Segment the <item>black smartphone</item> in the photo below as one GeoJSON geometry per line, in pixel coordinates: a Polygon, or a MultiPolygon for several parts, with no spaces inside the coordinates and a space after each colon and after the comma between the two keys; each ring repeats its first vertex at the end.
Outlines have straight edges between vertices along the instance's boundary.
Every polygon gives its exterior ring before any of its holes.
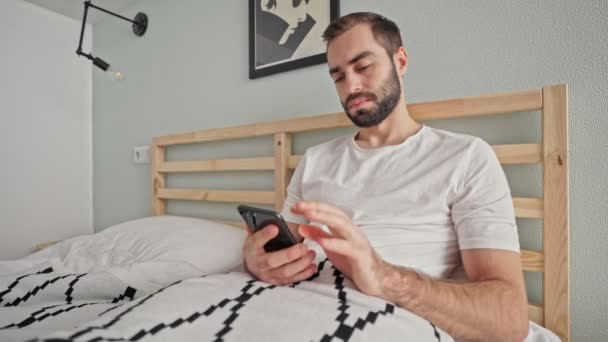
{"type": "Polygon", "coordinates": [[[238,205],[237,210],[246,223],[249,228],[254,232],[256,232],[261,229],[270,224],[278,225],[279,231],[277,236],[264,245],[264,249],[268,252],[274,251],[289,247],[297,243],[287,224],[283,218],[278,212],[271,210],[244,205],[238,205]]]}

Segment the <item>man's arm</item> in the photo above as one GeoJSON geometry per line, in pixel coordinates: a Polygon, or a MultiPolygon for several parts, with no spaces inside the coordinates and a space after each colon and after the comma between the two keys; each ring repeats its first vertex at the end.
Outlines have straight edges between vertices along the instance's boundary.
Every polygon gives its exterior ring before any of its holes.
{"type": "Polygon", "coordinates": [[[509,251],[493,249],[471,249],[462,251],[463,263],[470,282],[462,282],[435,280],[408,269],[382,262],[381,271],[377,273],[381,280],[382,297],[432,322],[455,338],[474,341],[522,341],[528,335],[528,325],[527,302],[519,254],[509,251]]]}
{"type": "Polygon", "coordinates": [[[478,341],[521,341],[527,336],[528,328],[527,303],[520,260],[518,253],[497,249],[462,249],[462,260],[470,282],[462,282],[435,280],[408,269],[389,264],[380,258],[361,229],[339,208],[325,203],[310,201],[300,201],[291,209],[294,213],[305,215],[307,219],[327,225],[331,233],[326,232],[314,226],[304,224],[299,227],[301,235],[316,242],[323,248],[333,265],[355,283],[359,290],[369,295],[380,297],[429,320],[452,336],[460,339],[478,341]]]}

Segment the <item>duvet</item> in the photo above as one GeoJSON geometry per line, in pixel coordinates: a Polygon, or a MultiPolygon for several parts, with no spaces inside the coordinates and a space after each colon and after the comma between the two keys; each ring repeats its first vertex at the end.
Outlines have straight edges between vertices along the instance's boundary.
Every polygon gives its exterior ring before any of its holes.
{"type": "Polygon", "coordinates": [[[0,276],[0,341],[258,341],[384,341],[399,340],[432,341],[452,341],[447,334],[429,322],[380,299],[367,296],[354,289],[353,284],[325,259],[319,262],[318,272],[309,280],[282,287],[273,286],[256,280],[243,271],[203,276],[181,280],[147,293],[124,283],[110,272],[100,271],[79,274],[58,272],[50,265],[39,265],[0,276]]]}
{"type": "MultiPolygon", "coordinates": [[[[286,286],[273,286],[256,280],[246,273],[238,271],[200,276],[179,280],[154,290],[141,290],[123,281],[110,270],[98,270],[88,273],[67,273],[56,270],[51,263],[31,265],[17,263],[0,270],[0,341],[427,341],[454,341],[451,337],[430,322],[383,300],[360,293],[327,259],[319,260],[318,272],[308,280],[286,286]]],[[[533,324],[528,341],[551,341],[555,335],[533,324]]]]}

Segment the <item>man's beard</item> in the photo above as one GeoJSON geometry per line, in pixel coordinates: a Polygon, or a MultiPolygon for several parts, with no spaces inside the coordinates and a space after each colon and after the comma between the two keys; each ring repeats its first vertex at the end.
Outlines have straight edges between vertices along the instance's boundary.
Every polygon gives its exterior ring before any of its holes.
{"type": "Polygon", "coordinates": [[[378,125],[387,118],[397,105],[401,96],[401,87],[399,81],[399,77],[393,65],[392,71],[383,84],[379,92],[379,96],[371,92],[360,92],[351,94],[342,105],[349,119],[358,127],[370,127],[378,125]],[[348,111],[349,103],[358,98],[364,98],[376,103],[376,107],[371,109],[358,109],[351,113],[348,111]]]}

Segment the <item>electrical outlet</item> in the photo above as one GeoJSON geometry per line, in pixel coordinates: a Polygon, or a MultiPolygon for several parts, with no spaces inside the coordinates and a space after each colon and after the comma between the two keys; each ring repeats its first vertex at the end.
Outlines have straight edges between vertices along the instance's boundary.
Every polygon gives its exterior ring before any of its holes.
{"type": "Polygon", "coordinates": [[[142,146],[137,146],[133,148],[133,162],[137,164],[150,164],[150,147],[149,145],[146,145],[142,146]]]}

